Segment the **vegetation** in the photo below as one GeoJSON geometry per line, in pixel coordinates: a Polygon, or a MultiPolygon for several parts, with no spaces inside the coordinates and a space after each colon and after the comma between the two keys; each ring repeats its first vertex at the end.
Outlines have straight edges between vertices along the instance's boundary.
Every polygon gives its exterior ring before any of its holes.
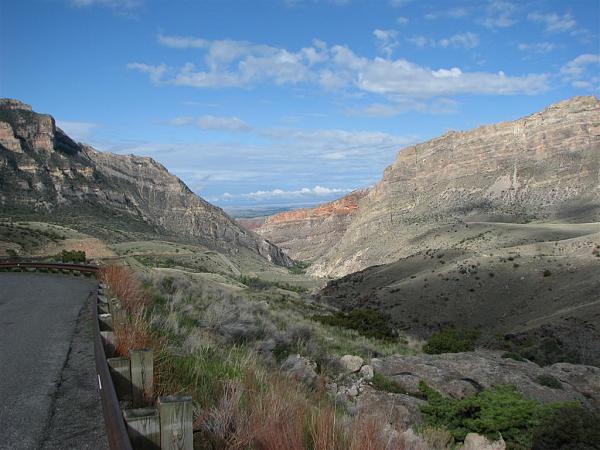
{"type": "Polygon", "coordinates": [[[526,361],[526,359],[524,358],[519,354],[515,352],[506,352],[501,355],[502,359],[503,358],[511,359],[522,362],[526,361]]]}
{"type": "Polygon", "coordinates": [[[563,389],[562,384],[560,381],[553,376],[548,374],[544,374],[537,377],[536,380],[538,384],[554,389],[563,389]]]}
{"type": "Polygon", "coordinates": [[[541,422],[533,433],[532,444],[532,450],[591,450],[600,448],[600,413],[588,410],[578,405],[569,405],[557,409],[543,418],[541,422]]]}
{"type": "Polygon", "coordinates": [[[476,341],[480,335],[480,331],[452,328],[447,328],[436,332],[431,336],[423,348],[423,352],[430,354],[452,353],[472,351],[474,350],[476,341]]]}
{"type": "Polygon", "coordinates": [[[389,378],[378,372],[374,372],[371,382],[374,387],[379,390],[392,393],[406,394],[406,390],[401,384],[390,378],[389,378]]]}
{"type": "Polygon", "coordinates": [[[364,308],[357,308],[348,313],[339,312],[329,315],[314,315],[312,319],[327,325],[355,330],[364,336],[382,339],[393,339],[397,338],[397,334],[392,326],[389,316],[383,314],[376,310],[364,308]]]}
{"type": "Polygon", "coordinates": [[[534,431],[554,410],[564,405],[558,404],[543,405],[533,400],[525,400],[515,387],[508,385],[499,386],[484,390],[478,394],[461,399],[451,399],[445,397],[421,381],[419,388],[429,403],[421,408],[427,424],[439,427],[446,427],[457,441],[462,441],[469,432],[474,432],[485,435],[492,439],[497,439],[501,436],[506,441],[508,449],[531,449],[534,431]]]}
{"type": "Polygon", "coordinates": [[[291,273],[296,274],[302,274],[306,273],[306,269],[310,266],[310,263],[303,261],[294,261],[294,265],[289,269],[291,273]]]}
{"type": "Polygon", "coordinates": [[[290,284],[274,281],[269,281],[255,277],[240,275],[238,281],[243,284],[253,289],[266,290],[274,287],[290,291],[299,293],[303,293],[307,292],[307,289],[300,286],[290,285],[290,284]]]}
{"type": "Polygon", "coordinates": [[[56,257],[61,261],[67,263],[67,262],[76,263],[86,263],[86,255],[85,251],[80,251],[76,250],[70,251],[66,250],[62,250],[62,252],[56,257]]]}

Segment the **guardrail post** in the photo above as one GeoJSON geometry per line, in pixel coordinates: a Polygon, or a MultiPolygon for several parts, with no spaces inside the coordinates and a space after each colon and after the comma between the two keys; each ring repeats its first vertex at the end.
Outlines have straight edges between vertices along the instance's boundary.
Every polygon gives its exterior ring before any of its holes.
{"type": "Polygon", "coordinates": [[[132,403],[134,407],[144,406],[153,397],[153,351],[150,349],[140,349],[138,350],[130,350],[129,354],[130,358],[131,376],[132,403]]]}
{"type": "Polygon", "coordinates": [[[109,357],[116,355],[116,343],[115,336],[114,332],[110,331],[101,331],[100,334],[101,335],[106,355],[109,357]]]}
{"type": "Polygon", "coordinates": [[[124,326],[127,319],[125,310],[120,307],[117,302],[111,303],[111,309],[113,328],[115,331],[122,330],[124,326]]]}
{"type": "Polygon", "coordinates": [[[161,436],[161,450],[193,450],[192,409],[192,397],[188,395],[172,395],[160,397],[158,401],[158,406],[160,418],[161,436]]]}
{"type": "Polygon", "coordinates": [[[123,357],[115,357],[111,358],[108,358],[107,361],[115,388],[119,400],[131,400],[131,381],[130,362],[129,358],[123,357]]]}
{"type": "Polygon", "coordinates": [[[127,427],[128,434],[134,450],[160,450],[160,422],[158,412],[155,408],[140,408],[138,409],[132,409],[124,410],[123,414],[127,427]]]}
{"type": "Polygon", "coordinates": [[[114,331],[113,326],[113,320],[111,315],[107,313],[102,313],[104,314],[99,314],[100,330],[103,331],[114,331]]]}

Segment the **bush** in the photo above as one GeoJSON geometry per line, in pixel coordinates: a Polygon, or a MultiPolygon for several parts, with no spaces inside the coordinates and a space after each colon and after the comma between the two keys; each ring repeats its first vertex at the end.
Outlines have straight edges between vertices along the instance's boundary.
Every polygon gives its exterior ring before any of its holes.
{"type": "Polygon", "coordinates": [[[452,399],[444,397],[421,381],[419,388],[429,403],[421,408],[427,424],[438,427],[446,427],[457,441],[462,441],[469,432],[473,432],[485,435],[492,439],[497,439],[501,436],[506,441],[508,449],[527,449],[531,447],[533,431],[542,421],[557,408],[559,404],[543,405],[536,401],[524,399],[514,386],[504,385],[484,390],[478,394],[461,399],[452,399]]]}
{"type": "Polygon", "coordinates": [[[310,266],[310,263],[302,261],[294,261],[294,265],[289,269],[290,272],[294,274],[304,274],[306,273],[306,269],[310,266]]]}
{"type": "Polygon", "coordinates": [[[337,312],[331,315],[316,315],[311,318],[321,323],[332,326],[351,329],[355,330],[364,336],[381,339],[392,339],[397,337],[391,324],[390,317],[375,310],[364,308],[357,308],[348,313],[337,312]]]}
{"type": "Polygon", "coordinates": [[[544,374],[542,375],[541,375],[536,378],[536,382],[541,385],[544,386],[554,389],[563,389],[561,382],[553,376],[548,374],[544,374]]]}
{"type": "Polygon", "coordinates": [[[475,342],[481,333],[475,330],[471,330],[451,328],[447,328],[436,332],[431,336],[423,348],[423,352],[430,354],[453,353],[471,351],[473,351],[475,342]]]}
{"type": "Polygon", "coordinates": [[[62,250],[61,254],[59,255],[59,259],[63,262],[82,263],[86,263],[86,256],[85,251],[80,251],[76,250],[70,251],[66,250],[62,250]]]}
{"type": "Polygon", "coordinates": [[[522,362],[526,361],[526,359],[524,358],[519,354],[515,352],[506,352],[502,354],[501,357],[507,359],[511,359],[522,362]]]}
{"type": "Polygon", "coordinates": [[[378,372],[375,372],[371,381],[372,385],[377,389],[383,391],[393,393],[406,394],[407,392],[405,388],[399,383],[392,379],[385,376],[378,372]]]}
{"type": "Polygon", "coordinates": [[[562,407],[545,417],[534,431],[532,442],[532,450],[591,450],[600,448],[600,413],[587,410],[578,405],[571,405],[562,407]]]}

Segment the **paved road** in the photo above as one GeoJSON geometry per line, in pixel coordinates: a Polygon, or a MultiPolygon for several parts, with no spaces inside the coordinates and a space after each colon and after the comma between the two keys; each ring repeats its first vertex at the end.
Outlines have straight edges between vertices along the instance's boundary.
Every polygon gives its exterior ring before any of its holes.
{"type": "Polygon", "coordinates": [[[72,276],[29,273],[0,273],[0,449],[103,449],[107,448],[100,402],[96,386],[89,298],[94,287],[93,281],[72,276]]]}

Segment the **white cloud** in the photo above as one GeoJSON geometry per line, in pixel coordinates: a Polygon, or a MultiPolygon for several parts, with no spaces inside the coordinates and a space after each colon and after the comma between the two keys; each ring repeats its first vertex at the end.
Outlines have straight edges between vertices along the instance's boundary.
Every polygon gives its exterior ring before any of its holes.
{"type": "Polygon", "coordinates": [[[410,20],[408,19],[410,18],[400,16],[400,17],[397,18],[396,21],[399,25],[404,26],[408,24],[410,20]]]}
{"type": "Polygon", "coordinates": [[[437,10],[434,12],[427,13],[424,17],[428,20],[434,20],[440,18],[446,18],[459,19],[465,17],[469,15],[469,11],[465,8],[461,7],[457,7],[444,10],[437,10]]]}
{"type": "Polygon", "coordinates": [[[482,25],[490,29],[507,28],[512,26],[517,23],[517,20],[513,17],[517,10],[517,7],[513,4],[507,1],[501,0],[492,0],[487,7],[486,16],[481,22],[482,25]]]}
{"type": "Polygon", "coordinates": [[[295,190],[287,190],[278,188],[271,190],[261,190],[253,192],[234,195],[227,192],[222,195],[222,199],[229,199],[240,198],[258,200],[280,199],[283,198],[289,199],[301,197],[330,196],[334,194],[345,194],[353,191],[355,189],[339,188],[330,188],[317,185],[312,188],[305,187],[295,190]]]}
{"type": "MultiPolygon", "coordinates": [[[[283,86],[301,84],[316,85],[327,90],[343,89],[355,94],[370,93],[382,95],[392,99],[400,96],[405,97],[422,98],[463,94],[531,94],[547,90],[547,76],[543,74],[533,74],[518,76],[510,76],[503,73],[475,72],[465,72],[456,67],[434,69],[401,59],[368,58],[356,55],[349,47],[339,45],[329,46],[322,41],[314,40],[311,46],[295,51],[270,46],[238,41],[206,41],[188,37],[169,40],[167,36],[161,35],[160,42],[178,46],[201,46],[204,56],[204,68],[188,62],[179,68],[168,68],[163,64],[156,66],[137,62],[129,64],[128,68],[147,73],[154,83],[164,83],[201,88],[221,88],[244,87],[267,83],[283,86]]],[[[442,47],[462,47],[471,48],[478,44],[478,37],[474,33],[466,32],[432,42],[427,41],[422,45],[434,45],[442,47]]],[[[376,36],[388,42],[393,37],[388,30],[376,30],[376,36]]]]}
{"type": "Polygon", "coordinates": [[[239,132],[246,132],[252,129],[246,122],[236,117],[223,117],[208,115],[207,115],[196,118],[192,117],[178,117],[167,121],[168,124],[178,126],[193,125],[205,130],[221,130],[239,132]]]}
{"type": "Polygon", "coordinates": [[[94,132],[100,125],[96,123],[71,121],[57,120],[57,126],[63,130],[66,134],[72,138],[77,141],[84,141],[90,138],[94,133],[94,132]]]}
{"type": "Polygon", "coordinates": [[[600,76],[598,75],[600,72],[600,55],[596,54],[583,54],[570,61],[561,68],[561,74],[563,78],[563,81],[571,83],[572,86],[576,88],[590,90],[600,90],[600,76]]]}
{"type": "Polygon", "coordinates": [[[393,103],[381,104],[383,103],[373,103],[362,108],[358,109],[349,109],[349,114],[353,115],[377,117],[393,117],[409,111],[415,111],[424,113],[441,114],[448,114],[457,112],[458,108],[457,102],[451,99],[442,98],[438,98],[430,102],[419,101],[410,99],[400,99],[393,103]]]}
{"type": "Polygon", "coordinates": [[[545,31],[550,32],[566,32],[573,31],[577,26],[577,22],[570,13],[567,13],[561,16],[561,15],[554,13],[546,13],[534,12],[527,15],[527,18],[531,21],[545,25],[545,31]]]}
{"type": "Polygon", "coordinates": [[[552,51],[557,48],[556,44],[548,42],[539,42],[537,43],[522,43],[518,44],[518,49],[521,51],[541,54],[548,53],[552,51]]]}
{"type": "Polygon", "coordinates": [[[167,72],[167,67],[165,64],[155,65],[150,65],[142,63],[135,62],[127,64],[127,69],[132,70],[136,70],[148,74],[151,81],[156,84],[161,83],[163,75],[167,72]]]}
{"type": "Polygon", "coordinates": [[[427,47],[425,46],[446,48],[450,47],[455,48],[461,48],[470,49],[479,45],[479,38],[477,34],[470,32],[465,32],[456,34],[447,38],[443,38],[438,40],[432,38],[428,38],[424,36],[414,36],[408,39],[408,41],[419,47],[427,47]]]}
{"type": "Polygon", "coordinates": [[[402,7],[412,2],[414,0],[389,0],[389,5],[393,7],[402,7]]]}
{"type": "Polygon", "coordinates": [[[386,30],[376,29],[372,32],[378,41],[378,46],[380,51],[388,58],[390,58],[395,48],[398,47],[397,34],[396,30],[386,30]]]}
{"type": "Polygon", "coordinates": [[[141,0],[71,0],[70,3],[77,7],[100,6],[109,7],[115,9],[120,9],[124,10],[133,9],[138,7],[142,5],[143,1],[141,0]]]}

